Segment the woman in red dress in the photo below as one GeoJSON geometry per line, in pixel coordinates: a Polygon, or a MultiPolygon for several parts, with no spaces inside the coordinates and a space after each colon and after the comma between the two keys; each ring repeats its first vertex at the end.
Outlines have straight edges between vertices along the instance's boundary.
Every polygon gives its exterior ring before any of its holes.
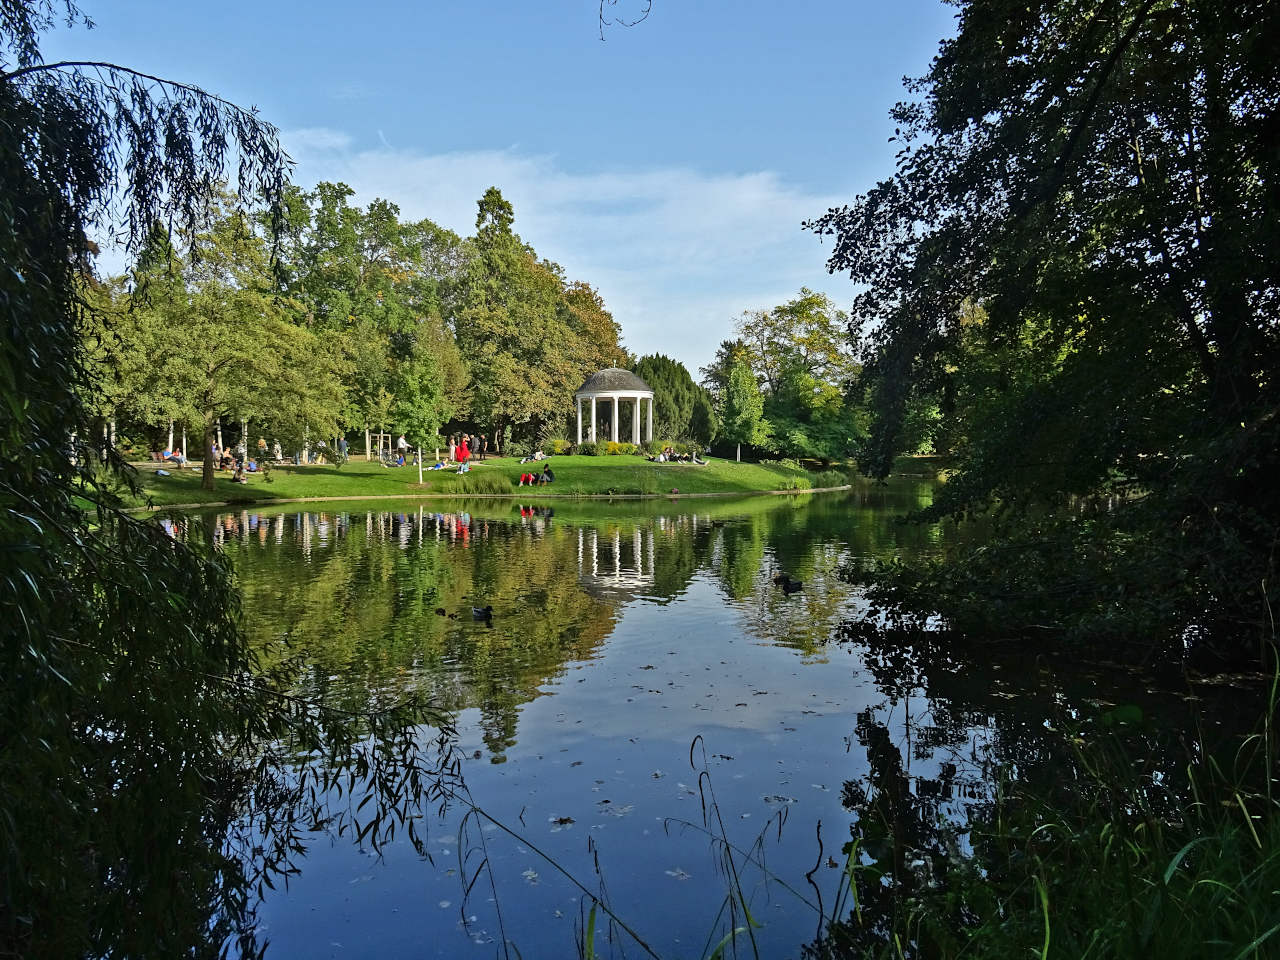
{"type": "Polygon", "coordinates": [[[463,464],[467,462],[470,456],[470,452],[467,441],[467,437],[464,435],[456,452],[456,456],[459,463],[463,464]]]}

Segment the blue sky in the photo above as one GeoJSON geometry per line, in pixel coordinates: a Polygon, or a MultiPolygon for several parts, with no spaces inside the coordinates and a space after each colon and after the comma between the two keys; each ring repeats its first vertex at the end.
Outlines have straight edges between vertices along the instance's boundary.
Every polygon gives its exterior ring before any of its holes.
{"type": "MultiPolygon", "coordinates": [[[[345,180],[363,203],[380,195],[397,203],[407,217],[428,217],[465,235],[473,230],[476,201],[488,185],[497,185],[515,206],[517,231],[540,252],[598,288],[623,329],[625,346],[638,354],[662,352],[680,359],[696,374],[743,310],[770,307],[809,285],[847,306],[853,291],[847,279],[825,273],[826,248],[799,223],[851,198],[893,169],[888,108],[903,95],[901,78],[924,73],[940,39],[954,30],[953,9],[936,0],[763,3],[752,0],[655,0],[650,18],[635,28],[611,27],[601,43],[593,0],[389,2],[299,3],[227,0],[216,6],[142,0],[80,0],[98,27],[58,32],[45,39],[45,59],[106,59],[204,87],[240,104],[253,104],[277,127],[297,164],[295,181],[345,180]]],[[[627,18],[639,8],[634,0],[620,0],[613,12],[627,18]]]]}

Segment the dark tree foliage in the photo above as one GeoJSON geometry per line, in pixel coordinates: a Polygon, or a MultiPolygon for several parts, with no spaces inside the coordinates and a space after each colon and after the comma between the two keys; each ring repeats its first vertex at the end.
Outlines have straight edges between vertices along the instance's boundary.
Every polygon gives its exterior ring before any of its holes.
{"type": "Polygon", "coordinates": [[[654,426],[655,436],[674,440],[683,439],[690,435],[690,424],[698,389],[687,369],[680,362],[660,354],[641,357],[634,365],[632,370],[654,390],[654,426]]]}
{"type": "Polygon", "coordinates": [[[1248,628],[1268,622],[1262,584],[1274,578],[1280,400],[1277,272],[1280,267],[1280,73],[1275,68],[1274,37],[1280,34],[1280,6],[1261,0],[1102,0],[1090,2],[975,0],[960,5],[958,36],[944,43],[927,76],[910,87],[918,98],[894,109],[901,149],[895,176],[809,226],[837,238],[829,267],[864,285],[853,310],[867,333],[866,373],[876,414],[865,465],[876,476],[889,471],[912,406],[934,399],[949,427],[957,469],[935,512],[968,515],[996,502],[1015,517],[982,555],[908,577],[917,597],[932,595],[971,625],[1099,630],[1169,640],[1191,628],[1220,647],[1257,650],[1248,628]],[[976,577],[986,578],[1000,604],[983,602],[976,577]]]}
{"type": "Polygon", "coordinates": [[[136,252],[156,222],[189,229],[204,212],[214,184],[230,176],[239,193],[276,210],[287,172],[273,127],[207,93],[106,63],[42,63],[38,36],[60,19],[83,21],[72,2],[0,0],[0,372],[0,805],[0,956],[163,957],[256,953],[253,907],[263,886],[290,869],[305,829],[323,824],[384,838],[410,799],[433,789],[409,723],[423,716],[415,707],[351,719],[290,697],[290,667],[259,672],[239,626],[239,610],[227,563],[198,535],[126,515],[111,490],[133,482],[123,463],[100,464],[85,444],[92,391],[78,334],[83,307],[76,294],[93,244],[122,213],[124,237],[136,252]],[[374,774],[386,783],[355,821],[324,803],[329,786],[370,790],[374,774]]]}

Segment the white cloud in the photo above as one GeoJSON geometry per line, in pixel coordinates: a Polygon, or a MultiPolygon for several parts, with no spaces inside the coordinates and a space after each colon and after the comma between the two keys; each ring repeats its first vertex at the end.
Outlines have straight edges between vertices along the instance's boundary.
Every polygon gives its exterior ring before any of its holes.
{"type": "MultiPolygon", "coordinates": [[[[348,149],[352,143],[352,138],[343,132],[322,127],[293,129],[281,135],[287,151],[297,151],[302,154],[312,156],[323,153],[348,149]]],[[[291,152],[291,156],[298,156],[291,152]]]]}
{"type": "Polygon", "coordinates": [[[563,265],[569,278],[585,280],[598,288],[622,328],[626,345],[636,353],[664,352],[684,362],[696,376],[696,367],[708,362],[741,310],[771,306],[794,296],[802,285],[827,290],[839,304],[850,299],[848,283],[825,274],[826,251],[815,236],[801,230],[800,223],[849,198],[845,195],[818,195],[787,184],[772,172],[707,173],[681,168],[572,172],[558,157],[525,155],[517,148],[432,154],[393,149],[386,145],[357,148],[343,132],[313,128],[281,134],[286,147],[298,162],[295,180],[304,186],[326,179],[349,183],[361,204],[380,196],[397,203],[407,217],[427,217],[464,235],[473,232],[476,203],[487,187],[497,185],[515,208],[517,232],[541,254],[563,265]]]}

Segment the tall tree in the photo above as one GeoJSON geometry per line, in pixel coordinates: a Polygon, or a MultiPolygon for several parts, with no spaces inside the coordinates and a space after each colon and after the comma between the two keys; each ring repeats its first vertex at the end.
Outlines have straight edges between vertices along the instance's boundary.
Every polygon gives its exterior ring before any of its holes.
{"type": "Polygon", "coordinates": [[[596,292],[584,284],[566,284],[560,266],[542,259],[513,232],[514,210],[498,189],[491,186],[478,203],[476,234],[471,242],[472,256],[446,299],[455,334],[473,383],[472,420],[491,425],[499,432],[509,425],[521,426],[533,433],[547,420],[563,419],[571,405],[572,392],[599,367],[627,361],[618,341],[618,328],[596,292]]]}
{"type": "Polygon", "coordinates": [[[738,339],[728,339],[721,342],[711,363],[699,369],[702,384],[718,399],[727,384],[733,367],[740,362],[750,365],[750,350],[744,342],[738,339]]]}
{"type": "Polygon", "coordinates": [[[746,362],[738,361],[730,368],[728,378],[720,397],[723,436],[736,445],[735,460],[740,461],[742,443],[757,445],[767,442],[770,436],[770,426],[763,416],[764,400],[753,372],[746,362]]]}
{"type": "MultiPolygon", "coordinates": [[[[1026,557],[1052,541],[1079,565],[1070,578],[1081,591],[1030,590],[1066,624],[1121,621],[1145,605],[1143,633],[1173,638],[1193,624],[1221,623],[1226,647],[1262,620],[1261,584],[1275,575],[1272,531],[1280,517],[1274,474],[1280,442],[1279,192],[1280,89],[1268,39],[1280,29],[1280,8],[1260,0],[1113,0],[1082,5],[1057,1],[972,0],[962,6],[956,38],[944,42],[927,76],[911,88],[918,98],[895,109],[902,149],[895,176],[812,226],[837,238],[829,266],[863,285],[854,312],[871,329],[866,357],[875,417],[867,467],[883,476],[900,448],[912,403],[928,397],[954,402],[960,366],[986,364],[983,405],[958,449],[959,467],[939,506],[956,514],[981,509],[992,500],[1063,507],[1070,496],[1120,495],[1117,510],[1087,521],[1062,510],[1053,537],[1026,535],[1016,573],[1032,569],[1026,557]],[[1169,584],[1156,604],[1128,603],[1121,613],[1092,598],[1129,594],[1143,581],[1169,584]],[[966,301],[983,309],[981,325],[963,323],[966,301]],[[1088,561],[1106,541],[1107,571],[1088,561]],[[1102,587],[1099,575],[1122,581],[1102,587]]],[[[1065,573],[1061,556],[1046,565],[1065,573]]]]}
{"type": "Polygon", "coordinates": [[[186,400],[188,419],[203,426],[203,487],[213,490],[215,464],[209,454],[217,420],[224,416],[268,421],[278,437],[297,444],[306,436],[334,436],[343,404],[338,347],[335,337],[294,324],[276,295],[265,242],[242,211],[226,205],[216,210],[210,226],[192,237],[193,255],[184,272],[183,296],[158,297],[153,290],[149,308],[157,314],[147,346],[153,362],[177,397],[186,400]]]}
{"type": "Polygon", "coordinates": [[[689,436],[691,419],[698,390],[684,364],[660,354],[655,354],[639,358],[632,370],[654,389],[654,427],[656,434],[669,439],[682,439],[689,436]]]}

